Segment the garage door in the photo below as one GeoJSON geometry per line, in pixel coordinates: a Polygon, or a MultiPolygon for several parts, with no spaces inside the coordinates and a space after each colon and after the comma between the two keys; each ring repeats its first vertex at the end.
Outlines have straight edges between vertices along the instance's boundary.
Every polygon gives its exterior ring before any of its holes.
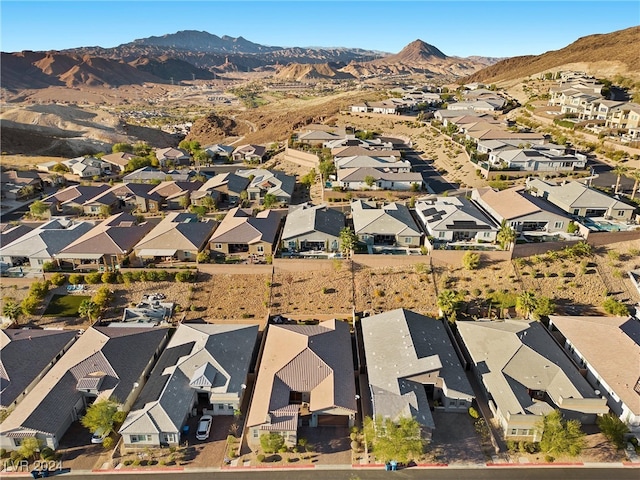
{"type": "Polygon", "coordinates": [[[349,426],[349,416],[329,415],[318,415],[317,420],[318,418],[318,426],[324,426],[345,427],[349,426]]]}

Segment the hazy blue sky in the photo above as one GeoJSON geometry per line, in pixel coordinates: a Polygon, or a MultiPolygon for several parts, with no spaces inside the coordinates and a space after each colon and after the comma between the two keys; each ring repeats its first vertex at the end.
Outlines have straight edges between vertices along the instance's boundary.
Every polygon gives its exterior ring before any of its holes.
{"type": "Polygon", "coordinates": [[[1,51],[8,52],[27,50],[58,50],[82,46],[112,47],[135,39],[172,33],[182,30],[199,30],[218,35],[241,36],[255,43],[282,46],[334,46],[355,47],[396,53],[413,40],[420,39],[435,46],[451,57],[477,55],[501,57],[542,53],[564,47],[582,36],[598,33],[608,33],[640,24],[640,1],[630,1],[488,1],[340,1],[336,0],[314,1],[192,1],[134,0],[125,2],[113,1],[14,1],[0,0],[1,51]]]}

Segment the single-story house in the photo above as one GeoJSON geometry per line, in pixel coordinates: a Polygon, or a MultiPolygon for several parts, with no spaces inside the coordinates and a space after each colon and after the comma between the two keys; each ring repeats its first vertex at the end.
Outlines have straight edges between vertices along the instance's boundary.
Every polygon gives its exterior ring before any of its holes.
{"type": "Polygon", "coordinates": [[[406,309],[398,309],[362,318],[360,324],[363,340],[373,415],[397,421],[403,418],[414,418],[420,423],[424,435],[429,439],[435,427],[430,405],[437,401],[441,406],[436,408],[449,412],[467,411],[475,396],[442,321],[427,317],[406,309]]]}
{"type": "Polygon", "coordinates": [[[108,183],[96,186],[86,185],[74,185],[58,191],[42,200],[46,204],[50,206],[51,214],[55,216],[60,215],[76,215],[84,213],[83,205],[87,202],[104,193],[110,189],[108,183]]]}
{"type": "Polygon", "coordinates": [[[210,239],[209,244],[211,252],[226,255],[253,255],[264,256],[273,255],[281,220],[281,215],[273,210],[266,210],[259,212],[253,217],[251,209],[243,209],[237,206],[228,212],[210,239]]]}
{"type": "Polygon", "coordinates": [[[549,328],[555,334],[561,334],[560,342],[580,368],[586,370],[586,378],[594,389],[604,396],[612,412],[630,426],[631,431],[640,433],[640,404],[639,383],[640,369],[638,363],[640,356],[640,319],[631,317],[569,316],[550,315],[549,320],[549,328]]]}
{"type": "Polygon", "coordinates": [[[140,223],[133,215],[124,212],[110,216],[57,253],[54,257],[58,263],[69,262],[73,264],[74,269],[94,269],[107,268],[114,269],[121,266],[124,259],[131,254],[136,243],[148,234],[155,224],[145,221],[140,223]]]}
{"type": "Polygon", "coordinates": [[[161,356],[148,381],[119,431],[126,447],[138,447],[180,445],[184,426],[195,408],[197,414],[232,415],[239,410],[245,393],[251,360],[258,334],[258,325],[209,324],[181,323],[161,356]]]}
{"type": "Polygon", "coordinates": [[[357,407],[350,327],[347,323],[337,320],[328,320],[316,325],[269,325],[246,424],[248,445],[254,450],[260,447],[260,436],[264,434],[277,433],[283,436],[288,447],[297,445],[297,431],[299,426],[315,427],[319,426],[352,427],[355,423],[357,407]]]}
{"type": "Polygon", "coordinates": [[[261,163],[264,161],[266,154],[266,147],[259,145],[255,145],[249,144],[247,145],[238,146],[233,152],[232,157],[235,161],[243,161],[249,163],[261,163]]]}
{"type": "Polygon", "coordinates": [[[151,194],[157,194],[164,199],[167,209],[184,209],[185,205],[189,205],[191,193],[199,189],[203,184],[203,182],[199,180],[191,181],[178,181],[173,180],[169,181],[163,181],[151,190],[148,192],[151,194]]]}
{"type": "Polygon", "coordinates": [[[107,175],[111,175],[111,164],[94,157],[89,156],[85,157],[78,157],[60,162],[69,168],[71,174],[77,175],[81,179],[88,179],[98,176],[107,175]]]}
{"type": "Polygon", "coordinates": [[[359,156],[343,157],[339,157],[334,160],[336,169],[370,168],[374,168],[383,170],[394,173],[406,173],[410,172],[412,167],[410,162],[407,160],[401,160],[400,157],[380,157],[368,155],[357,155],[359,156]]]}
{"type": "Polygon", "coordinates": [[[571,220],[560,208],[542,199],[526,193],[523,187],[519,186],[500,191],[487,187],[472,190],[471,198],[477,205],[486,212],[500,225],[504,221],[517,232],[530,232],[534,231],[551,233],[558,232],[565,232],[571,220]]]}
{"type": "Polygon", "coordinates": [[[86,201],[82,205],[82,210],[85,215],[102,215],[106,213],[113,214],[121,211],[125,205],[124,201],[117,196],[110,189],[86,201]]]}
{"type": "Polygon", "coordinates": [[[117,152],[102,156],[101,160],[108,163],[112,166],[111,169],[113,171],[120,172],[124,172],[128,164],[131,159],[135,158],[136,155],[126,152],[117,152]]]}
{"type": "Polygon", "coordinates": [[[495,242],[499,228],[494,221],[471,201],[464,197],[437,197],[421,200],[415,203],[415,212],[429,235],[437,242],[495,242]]]}
{"type": "Polygon", "coordinates": [[[361,167],[359,168],[342,168],[337,171],[337,186],[350,190],[394,190],[398,191],[421,190],[424,186],[424,182],[422,174],[417,172],[394,171],[390,168],[381,168],[361,167]]]}
{"type": "Polygon", "coordinates": [[[127,183],[114,185],[110,190],[120,201],[124,203],[124,207],[133,212],[142,213],[157,213],[161,211],[164,200],[162,196],[157,193],[152,191],[156,186],[149,183],[139,183],[129,182],[127,183]]]}
{"type": "Polygon", "coordinates": [[[163,167],[174,166],[189,165],[190,161],[190,156],[188,152],[182,149],[178,148],[169,147],[167,148],[160,148],[155,150],[155,154],[160,166],[163,167]]]}
{"type": "Polygon", "coordinates": [[[281,241],[284,248],[292,252],[318,251],[335,252],[340,250],[340,232],[345,226],[345,215],[340,211],[329,208],[325,205],[313,205],[308,202],[300,205],[290,206],[288,214],[285,220],[281,241]]]}
{"type": "Polygon", "coordinates": [[[31,267],[41,269],[45,262],[53,262],[60,251],[92,229],[94,225],[90,222],[77,222],[64,218],[56,218],[34,229],[10,243],[0,248],[0,260],[10,265],[27,259],[31,267]]]}
{"type": "Polygon", "coordinates": [[[545,199],[560,208],[568,214],[579,217],[609,217],[621,221],[630,221],[634,215],[635,207],[577,181],[573,181],[561,184],[556,184],[538,179],[530,179],[527,183],[528,190],[534,195],[545,199]]]}
{"type": "Polygon", "coordinates": [[[283,172],[277,171],[271,171],[263,169],[249,169],[245,170],[237,170],[235,174],[250,179],[250,183],[246,188],[249,200],[258,202],[261,204],[267,194],[273,195],[281,205],[287,205],[291,202],[291,198],[295,188],[295,176],[288,175],[283,172]]]}
{"type": "Polygon", "coordinates": [[[587,160],[586,155],[578,153],[571,154],[567,153],[565,147],[549,144],[543,145],[532,145],[528,148],[505,148],[489,153],[489,162],[493,165],[507,166],[507,168],[528,171],[552,172],[557,171],[571,171],[585,168],[587,160]]]}
{"type": "Polygon", "coordinates": [[[0,223],[0,247],[11,243],[15,240],[30,232],[34,228],[24,224],[20,224],[0,223]]]}
{"type": "Polygon", "coordinates": [[[226,160],[231,159],[235,147],[229,145],[217,144],[213,144],[205,147],[203,149],[209,156],[212,159],[224,158],[226,160]]]}
{"type": "Polygon", "coordinates": [[[29,393],[42,378],[70,347],[76,339],[78,332],[71,330],[45,329],[6,329],[0,330],[0,354],[2,370],[2,375],[0,387],[0,409],[5,410],[15,406],[29,393]]]}
{"type": "Polygon", "coordinates": [[[126,183],[130,182],[137,183],[149,183],[156,184],[165,181],[172,181],[186,182],[193,178],[198,173],[194,170],[188,169],[173,170],[163,171],[150,166],[146,166],[134,171],[124,176],[122,180],[126,183]]]}
{"type": "Polygon", "coordinates": [[[42,441],[43,445],[56,450],[61,439],[73,422],[79,420],[88,405],[97,401],[115,398],[120,402],[120,409],[128,411],[137,397],[168,338],[169,328],[150,328],[110,327],[90,327],[80,337],[16,407],[0,426],[0,447],[10,451],[18,449],[25,438],[34,437],[42,441]]]}
{"type": "Polygon", "coordinates": [[[178,261],[195,261],[199,252],[204,250],[210,237],[217,225],[215,221],[200,221],[196,214],[176,212],[170,212],[157,225],[135,244],[133,248],[136,256],[142,260],[161,261],[166,261],[167,258],[178,261]]]}
{"type": "Polygon", "coordinates": [[[458,332],[464,344],[463,349],[475,375],[487,393],[489,407],[502,428],[506,440],[540,441],[542,432],[538,425],[541,417],[559,409],[565,418],[576,419],[583,424],[594,424],[597,416],[609,412],[605,398],[599,396],[580,373],[574,364],[541,323],[535,321],[515,320],[492,321],[491,320],[457,322],[458,332]]]}
{"type": "Polygon", "coordinates": [[[422,245],[423,234],[415,222],[408,209],[405,205],[394,202],[380,206],[370,201],[357,200],[351,203],[351,207],[354,230],[360,241],[371,246],[381,246],[386,245],[417,248],[422,245]]]}
{"type": "Polygon", "coordinates": [[[13,199],[22,199],[32,197],[41,193],[44,188],[44,182],[42,178],[43,174],[32,171],[27,171],[12,170],[8,171],[0,171],[0,181],[2,198],[13,199]]]}
{"type": "Polygon", "coordinates": [[[378,147],[365,147],[361,145],[356,145],[354,146],[342,146],[332,149],[332,154],[336,163],[340,158],[360,156],[373,156],[380,159],[384,159],[391,162],[399,160],[402,156],[401,150],[396,150],[378,147]]]}
{"type": "Polygon", "coordinates": [[[241,192],[246,190],[250,183],[250,179],[232,172],[218,174],[207,180],[198,190],[191,192],[191,198],[192,204],[198,205],[202,205],[202,200],[205,196],[209,196],[213,198],[217,205],[225,204],[231,206],[238,205],[240,200],[241,192]]]}

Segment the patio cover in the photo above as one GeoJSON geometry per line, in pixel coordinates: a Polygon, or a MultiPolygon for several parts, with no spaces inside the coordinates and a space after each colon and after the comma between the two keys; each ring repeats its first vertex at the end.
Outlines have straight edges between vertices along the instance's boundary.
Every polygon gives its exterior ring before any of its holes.
{"type": "Polygon", "coordinates": [[[177,249],[141,249],[137,255],[141,257],[162,257],[173,256],[177,251],[177,249]]]}

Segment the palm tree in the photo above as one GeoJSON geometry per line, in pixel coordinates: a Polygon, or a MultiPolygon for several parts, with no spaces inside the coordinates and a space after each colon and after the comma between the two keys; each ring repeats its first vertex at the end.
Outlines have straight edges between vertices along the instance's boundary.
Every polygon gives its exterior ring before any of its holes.
{"type": "Polygon", "coordinates": [[[87,317],[90,322],[100,313],[100,307],[97,303],[92,301],[88,299],[86,299],[81,302],[78,309],[78,312],[81,317],[87,317]]]}
{"type": "Polygon", "coordinates": [[[535,296],[531,291],[525,291],[517,298],[516,303],[516,310],[520,313],[528,320],[535,309],[537,304],[535,296]]]}
{"type": "Polygon", "coordinates": [[[615,194],[619,193],[619,188],[621,177],[627,172],[628,168],[622,165],[618,164],[612,169],[612,173],[613,173],[618,176],[617,177],[614,192],[615,194]]]}
{"type": "Polygon", "coordinates": [[[514,229],[506,223],[506,220],[503,220],[499,231],[497,235],[497,239],[503,249],[507,250],[511,248],[512,243],[516,240],[516,233],[514,229]]]}
{"type": "Polygon", "coordinates": [[[640,169],[634,169],[629,172],[625,175],[629,178],[634,180],[634,183],[632,191],[630,198],[632,201],[635,197],[636,193],[637,193],[640,182],[640,169]]]}
{"type": "Polygon", "coordinates": [[[7,300],[4,305],[2,311],[3,315],[7,317],[13,321],[17,321],[20,315],[23,313],[22,308],[19,304],[12,300],[7,300]]]}

